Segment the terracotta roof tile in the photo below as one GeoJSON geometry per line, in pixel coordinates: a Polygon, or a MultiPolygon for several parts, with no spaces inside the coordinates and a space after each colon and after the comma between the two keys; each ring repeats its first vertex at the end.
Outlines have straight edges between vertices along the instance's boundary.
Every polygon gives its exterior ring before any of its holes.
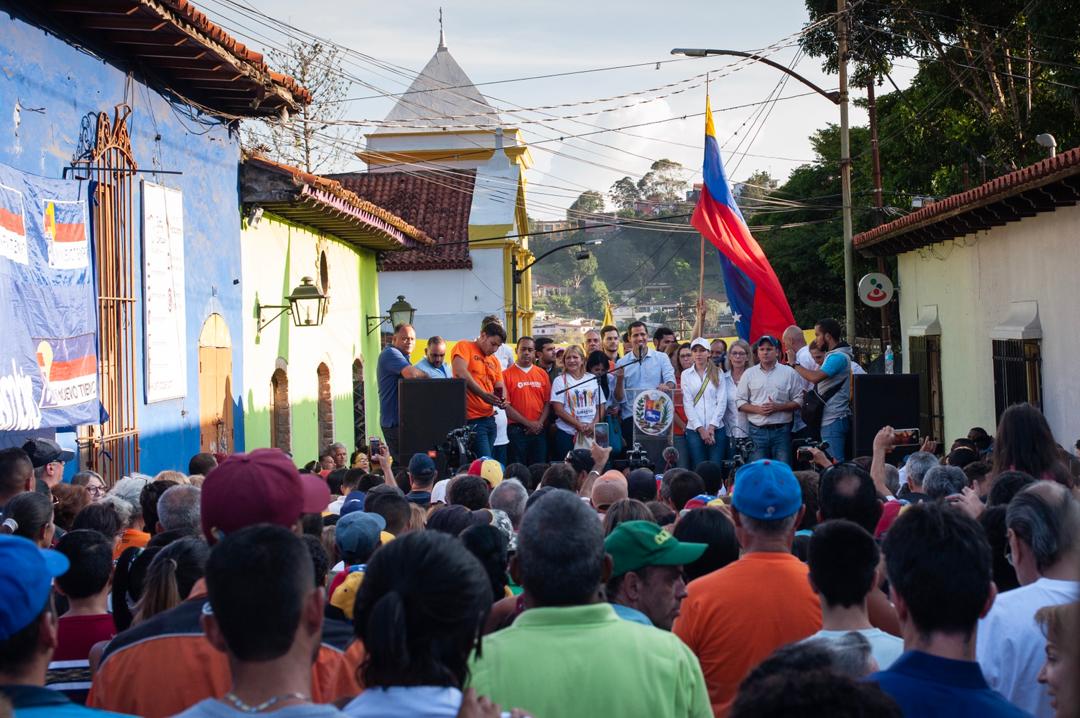
{"type": "Polygon", "coordinates": [[[342,202],[345,207],[374,216],[421,245],[434,245],[435,241],[425,232],[384,207],[360,197],[355,193],[344,187],[341,182],[327,177],[310,173],[296,167],[277,162],[259,155],[251,155],[245,158],[245,163],[268,168],[289,176],[298,188],[306,185],[321,191],[342,202]]]}
{"type": "Polygon", "coordinates": [[[433,247],[392,253],[381,257],[379,269],[383,271],[407,271],[472,268],[468,242],[468,228],[475,178],[475,170],[353,173],[330,176],[363,198],[389,210],[436,240],[433,247]]]}
{"type": "MultiPolygon", "coordinates": [[[[900,218],[854,236],[855,249],[875,254],[892,254],[901,247],[895,240],[912,233],[920,232],[970,211],[1017,196],[1027,191],[1048,185],[1069,177],[1080,175],[1080,146],[997,178],[966,191],[935,202],[900,218]],[[879,246],[887,243],[894,246],[879,246]]],[[[1076,203],[1076,199],[1047,200],[1041,207],[1048,211],[1056,205],[1076,203]]],[[[904,243],[904,250],[931,243],[927,241],[913,239],[904,243]]],[[[944,231],[945,235],[963,236],[962,222],[955,230],[944,231]]],[[[1018,220],[1022,213],[1010,218],[1018,220]]],[[[980,227],[978,222],[968,226],[980,227]]],[[[1038,207],[1034,211],[1044,211],[1038,207]]]]}
{"type": "Polygon", "coordinates": [[[107,3],[80,3],[61,0],[38,0],[36,21],[64,36],[72,36],[117,64],[147,71],[148,80],[204,109],[230,117],[277,116],[284,108],[291,112],[311,102],[311,93],[295,79],[271,69],[261,54],[244,45],[187,0],[111,0],[107,3]]]}

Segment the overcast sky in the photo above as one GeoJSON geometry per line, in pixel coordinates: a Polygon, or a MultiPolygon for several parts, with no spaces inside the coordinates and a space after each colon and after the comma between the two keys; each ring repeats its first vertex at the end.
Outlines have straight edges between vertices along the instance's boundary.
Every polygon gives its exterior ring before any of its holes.
{"type": "MultiPolygon", "coordinates": [[[[767,48],[801,31],[808,19],[802,0],[682,2],[530,0],[514,3],[468,0],[442,4],[448,50],[475,83],[635,63],[651,63],[646,66],[556,78],[480,86],[495,108],[536,107],[604,98],[674,83],[708,71],[729,72],[734,58],[715,57],[662,64],[658,70],[652,63],[670,60],[672,47],[707,47],[744,50],[767,48]]],[[[195,0],[210,17],[238,35],[246,44],[263,50],[282,41],[279,33],[237,13],[236,1],[386,63],[417,72],[435,52],[439,33],[437,0],[372,1],[195,0]]],[[[687,181],[700,181],[703,117],[692,117],[572,140],[534,145],[535,165],[528,175],[530,215],[556,219],[583,189],[605,190],[622,175],[640,176],[654,159],[667,157],[687,166],[687,181]]],[[[722,108],[764,101],[785,75],[767,66],[752,64],[711,82],[712,107],[729,177],[737,181],[762,168],[782,181],[794,167],[813,158],[807,136],[839,118],[838,108],[818,94],[776,102],[764,122],[755,121],[757,106],[718,112],[722,108]],[[749,133],[749,137],[735,155],[737,143],[749,133]]],[[[562,116],[634,104],[630,107],[558,123],[555,130],[520,121],[540,117],[535,113],[503,114],[504,124],[523,127],[530,142],[605,128],[617,128],[703,112],[706,94],[702,86],[666,98],[641,101],[701,82],[696,80],[640,97],[545,111],[562,116]]],[[[348,96],[362,98],[348,103],[347,117],[383,119],[396,100],[373,94],[402,92],[412,79],[353,56],[344,68],[379,90],[353,85],[348,96]]],[[[818,59],[803,56],[794,69],[825,89],[835,89],[838,78],[822,73],[818,59]]],[[[785,47],[769,57],[787,66],[796,56],[798,47],[785,47]]],[[[778,96],[801,94],[809,89],[790,79],[778,96]]],[[[915,70],[901,67],[893,76],[904,87],[915,70]]],[[[865,113],[852,106],[852,124],[865,123],[865,113]]]]}

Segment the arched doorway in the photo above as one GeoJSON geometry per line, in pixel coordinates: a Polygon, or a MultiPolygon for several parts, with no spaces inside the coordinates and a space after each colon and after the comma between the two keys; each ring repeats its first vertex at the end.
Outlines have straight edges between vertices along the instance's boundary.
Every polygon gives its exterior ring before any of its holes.
{"type": "Polygon", "coordinates": [[[200,451],[215,453],[230,453],[233,449],[233,405],[231,393],[231,338],[226,322],[220,314],[214,313],[209,316],[202,327],[199,340],[199,387],[200,451]]]}
{"type": "Polygon", "coordinates": [[[353,401],[354,447],[367,446],[366,433],[364,385],[363,364],[361,359],[357,358],[352,365],[353,401]]]}
{"type": "Polygon", "coordinates": [[[271,376],[271,410],[270,445],[287,452],[291,452],[291,408],[289,402],[288,379],[286,370],[279,366],[271,376]]]}
{"type": "Polygon", "coordinates": [[[330,371],[326,363],[320,363],[317,369],[317,379],[318,383],[317,394],[317,413],[318,447],[319,452],[334,442],[333,413],[333,406],[330,382],[330,371]]]}

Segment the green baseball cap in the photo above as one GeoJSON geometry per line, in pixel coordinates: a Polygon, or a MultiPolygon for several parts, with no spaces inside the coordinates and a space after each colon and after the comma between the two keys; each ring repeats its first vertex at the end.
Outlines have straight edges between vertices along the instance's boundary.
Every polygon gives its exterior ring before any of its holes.
{"type": "Polygon", "coordinates": [[[707,544],[680,542],[668,532],[652,522],[643,520],[622,522],[607,536],[604,542],[605,551],[612,556],[614,565],[613,578],[648,566],[676,566],[691,563],[701,557],[707,547],[707,544]]]}

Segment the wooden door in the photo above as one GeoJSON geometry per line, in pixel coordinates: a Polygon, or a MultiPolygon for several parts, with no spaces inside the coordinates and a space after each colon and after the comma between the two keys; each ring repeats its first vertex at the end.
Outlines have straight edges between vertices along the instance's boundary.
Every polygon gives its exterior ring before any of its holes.
{"type": "Polygon", "coordinates": [[[200,337],[199,356],[199,375],[200,451],[226,454],[233,452],[233,410],[231,380],[232,360],[229,333],[222,317],[214,313],[206,322],[200,337]]]}

